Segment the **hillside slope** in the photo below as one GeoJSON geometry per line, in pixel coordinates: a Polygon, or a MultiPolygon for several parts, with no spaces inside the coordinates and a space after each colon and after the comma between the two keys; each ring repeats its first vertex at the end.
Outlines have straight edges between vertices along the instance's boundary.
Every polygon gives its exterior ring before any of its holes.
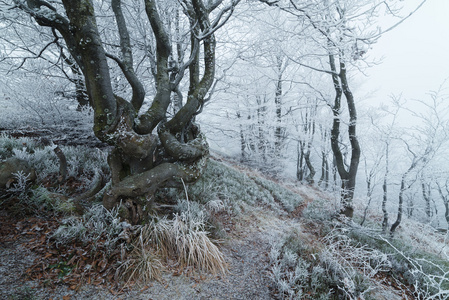
{"type": "MultiPolygon", "coordinates": [[[[79,260],[74,251],[71,256],[65,256],[60,247],[57,254],[51,254],[52,248],[63,243],[59,237],[75,227],[70,225],[88,222],[88,218],[66,221],[57,218],[50,222],[45,218],[12,218],[8,210],[1,208],[2,230],[0,240],[0,298],[5,299],[260,299],[412,299],[416,298],[437,299],[447,299],[448,274],[449,270],[442,249],[448,244],[444,237],[440,237],[440,252],[429,253],[414,239],[414,245],[410,245],[411,237],[405,234],[400,238],[390,239],[380,235],[375,226],[375,221],[371,219],[372,228],[360,227],[351,221],[342,222],[336,218],[333,196],[314,188],[271,179],[258,172],[219,158],[210,160],[206,174],[194,185],[187,187],[187,194],[168,191],[166,196],[176,199],[175,210],[167,215],[169,219],[158,219],[171,222],[172,213],[181,218],[181,222],[187,223],[191,220],[203,220],[200,232],[209,231],[208,236],[215,241],[227,265],[226,274],[201,271],[200,265],[183,265],[172,256],[159,259],[162,265],[160,279],[139,283],[134,279],[128,286],[118,285],[107,281],[113,278],[105,272],[101,282],[85,277],[79,271],[83,260],[90,261],[82,255],[79,260]],[[32,276],[36,270],[36,261],[48,272],[41,276],[32,276]],[[64,224],[59,236],[54,234],[59,224],[64,224]],[[48,258],[60,262],[57,266],[49,263],[48,258]],[[58,278],[58,283],[48,282],[49,278],[58,278]],[[56,277],[47,277],[49,272],[56,272],[56,277]],[[38,247],[31,246],[42,240],[38,247]]],[[[117,270],[117,262],[110,262],[110,270],[117,270]]],[[[126,226],[118,234],[133,231],[126,226]]],[[[430,231],[422,236],[432,235],[436,239],[435,233],[430,231]]],[[[84,264],[84,268],[92,268],[94,264],[84,264]]]]}

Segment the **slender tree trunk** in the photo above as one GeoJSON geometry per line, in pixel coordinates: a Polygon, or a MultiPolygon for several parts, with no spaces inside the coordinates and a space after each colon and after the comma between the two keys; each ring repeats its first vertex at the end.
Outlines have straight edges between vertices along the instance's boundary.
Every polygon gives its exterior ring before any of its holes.
{"type": "Polygon", "coordinates": [[[415,210],[414,206],[414,202],[413,200],[414,200],[412,196],[408,196],[407,199],[407,218],[409,218],[409,220],[412,216],[413,218],[414,208],[415,210]]]}
{"type": "Polygon", "coordinates": [[[393,235],[397,227],[399,226],[402,219],[403,211],[403,207],[404,193],[406,189],[405,184],[405,178],[407,173],[405,173],[402,177],[401,181],[401,185],[399,195],[399,201],[398,212],[396,220],[392,225],[390,229],[390,235],[393,235]]]}
{"type": "Polygon", "coordinates": [[[265,166],[267,162],[266,152],[267,150],[267,143],[265,135],[265,121],[266,115],[265,113],[266,109],[265,104],[262,99],[258,96],[257,103],[258,104],[257,111],[258,133],[258,150],[259,154],[261,157],[264,164],[265,166]]]}
{"type": "MultiPolygon", "coordinates": [[[[314,168],[310,157],[312,144],[315,133],[315,120],[314,118],[316,114],[317,113],[311,112],[308,124],[307,125],[307,134],[308,138],[307,145],[307,150],[305,154],[304,153],[304,157],[308,170],[309,168],[309,173],[306,179],[306,180],[309,184],[313,184],[314,182],[314,177],[316,173],[315,168],[314,168]]],[[[312,110],[314,109],[313,107],[312,110]]]]}
{"type": "Polygon", "coordinates": [[[352,204],[356,182],[356,178],[360,156],[360,147],[356,133],[357,115],[355,105],[355,100],[352,93],[349,88],[347,80],[346,67],[340,56],[339,73],[337,70],[334,55],[330,54],[329,59],[332,72],[332,77],[336,94],[332,110],[334,117],[333,126],[331,132],[331,146],[334,154],[336,165],[341,181],[341,203],[342,205],[341,214],[352,219],[354,209],[352,204]],[[350,120],[349,119],[348,131],[351,148],[351,156],[349,168],[346,171],[344,159],[339,143],[341,118],[341,103],[342,93],[345,96],[348,108],[350,120]]]}
{"type": "Polygon", "coordinates": [[[446,181],[445,188],[445,194],[443,191],[442,185],[437,182],[436,182],[438,190],[439,193],[444,205],[445,209],[445,217],[447,225],[447,229],[449,229],[449,190],[448,181],[446,181]]]}
{"type": "MultiPolygon", "coordinates": [[[[449,224],[449,200],[447,199],[446,198],[444,202],[445,212],[445,218],[448,226],[449,224]]],[[[449,230],[449,225],[448,228],[449,230]]]]}
{"type": "MultiPolygon", "coordinates": [[[[329,177],[329,168],[328,161],[325,144],[321,146],[321,175],[318,184],[320,187],[324,181],[326,190],[327,188],[329,177]]],[[[321,125],[320,127],[321,135],[321,139],[324,144],[327,140],[327,131],[323,129],[321,125]]]]}
{"type": "Polygon", "coordinates": [[[282,87],[283,64],[282,60],[279,56],[277,59],[277,66],[278,76],[276,84],[275,97],[276,116],[275,139],[275,157],[280,159],[281,155],[281,150],[283,141],[283,137],[282,116],[282,96],[283,92],[282,87]]]}
{"type": "Polygon", "coordinates": [[[371,180],[371,178],[370,178],[368,179],[367,180],[367,196],[368,202],[366,206],[364,211],[362,220],[360,224],[362,227],[364,223],[365,222],[369,206],[371,202],[372,198],[371,180]]]}
{"type": "Polygon", "coordinates": [[[382,187],[383,191],[382,209],[383,215],[382,228],[382,232],[385,233],[387,232],[388,222],[388,213],[386,205],[387,204],[388,194],[388,187],[387,183],[389,172],[389,145],[387,142],[386,149],[386,159],[385,164],[386,162],[385,169],[384,178],[382,187]]]}
{"type": "Polygon", "coordinates": [[[329,163],[326,156],[325,161],[325,189],[327,190],[329,186],[329,182],[330,178],[329,179],[330,172],[329,167],[329,163]]]}
{"type": "Polygon", "coordinates": [[[400,190],[398,198],[399,198],[398,208],[398,212],[396,220],[392,225],[390,229],[390,235],[392,236],[394,233],[396,229],[400,224],[402,219],[403,213],[403,209],[404,195],[405,191],[409,189],[410,186],[406,186],[406,180],[408,175],[417,165],[417,161],[415,158],[407,171],[402,175],[401,182],[400,190]]]}
{"type": "MultiPolygon", "coordinates": [[[[246,161],[246,142],[243,128],[243,124],[240,122],[239,126],[240,134],[240,142],[241,156],[241,160],[242,162],[246,161]]],[[[237,112],[237,119],[239,120],[241,119],[241,115],[240,112],[237,112]]]]}
{"type": "Polygon", "coordinates": [[[430,188],[427,188],[423,177],[421,177],[421,181],[422,195],[425,202],[425,211],[428,223],[429,222],[430,222],[432,216],[431,201],[431,192],[430,188]]]}
{"type": "Polygon", "coordinates": [[[310,150],[311,145],[310,141],[308,144],[308,149],[307,151],[304,155],[304,159],[306,163],[308,170],[309,168],[309,173],[307,177],[306,176],[306,180],[309,184],[313,184],[314,182],[314,177],[316,173],[315,169],[312,164],[310,157],[311,149],[310,150]]]}
{"type": "Polygon", "coordinates": [[[304,142],[302,141],[298,141],[297,148],[297,165],[296,176],[298,181],[302,182],[304,179],[304,169],[303,165],[304,159],[304,142]]]}

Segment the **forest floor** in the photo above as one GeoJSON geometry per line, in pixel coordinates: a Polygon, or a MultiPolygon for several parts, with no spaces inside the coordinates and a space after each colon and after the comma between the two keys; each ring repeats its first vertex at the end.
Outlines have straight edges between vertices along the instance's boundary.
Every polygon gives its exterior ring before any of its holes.
{"type": "MultiPolygon", "coordinates": [[[[286,227],[302,228],[302,234],[309,243],[318,243],[314,232],[318,228],[306,228],[295,215],[282,218],[268,212],[252,216],[233,225],[231,221],[227,238],[223,240],[219,247],[229,265],[229,274],[217,276],[201,273],[191,268],[186,268],[182,270],[175,268],[166,270],[161,281],[156,281],[144,286],[138,285],[122,290],[114,289],[110,284],[87,284],[79,285],[73,282],[59,283],[46,282],[42,280],[30,280],[30,272],[35,263],[44,260],[46,254],[36,250],[36,241],[46,241],[46,235],[51,233],[49,222],[57,222],[36,218],[18,219],[10,218],[5,211],[1,211],[0,252],[0,299],[165,299],[278,299],[271,280],[268,268],[270,264],[268,256],[270,249],[270,241],[276,233],[285,231],[286,227]]],[[[414,299],[402,293],[400,288],[391,285],[386,281],[377,286],[375,299],[414,299]]]]}
{"type": "Polygon", "coordinates": [[[0,299],[271,299],[270,285],[267,269],[268,263],[267,258],[269,246],[264,229],[238,225],[229,234],[227,239],[220,245],[220,249],[225,256],[229,267],[229,274],[218,276],[200,273],[191,268],[180,270],[175,267],[167,270],[160,281],[155,281],[145,286],[135,286],[122,291],[114,289],[107,284],[85,284],[80,286],[71,282],[56,284],[52,283],[39,280],[29,280],[31,268],[39,261],[43,260],[47,254],[36,251],[36,241],[44,241],[49,233],[38,228],[44,228],[43,224],[50,221],[33,218],[19,220],[9,218],[2,210],[0,240],[0,299]]]}
{"type": "MultiPolygon", "coordinates": [[[[143,286],[138,284],[124,289],[118,289],[106,282],[77,284],[75,277],[67,281],[52,282],[43,278],[32,280],[32,273],[40,263],[44,264],[46,258],[52,256],[51,250],[45,247],[49,236],[57,227],[59,220],[35,217],[19,218],[11,217],[6,210],[0,210],[0,283],[0,299],[166,299],[279,299],[270,279],[269,265],[270,241],[289,228],[300,229],[304,241],[319,248],[319,227],[301,223],[301,211],[308,204],[305,203],[294,212],[285,216],[281,216],[269,210],[256,210],[235,221],[229,216],[221,216],[226,220],[226,236],[219,245],[229,267],[227,275],[215,275],[201,273],[192,268],[181,269],[176,266],[170,267],[172,262],[166,261],[167,268],[160,281],[155,281],[143,286]]],[[[375,299],[413,299],[405,293],[387,281],[378,284],[375,299]]],[[[304,199],[313,201],[313,196],[304,199]]]]}
{"type": "MultiPolygon", "coordinates": [[[[302,186],[298,188],[292,187],[288,188],[305,201],[291,213],[282,213],[263,207],[246,204],[243,212],[236,217],[225,211],[217,215],[225,233],[219,241],[218,246],[228,265],[228,273],[215,275],[200,272],[192,267],[181,267],[171,260],[163,262],[165,267],[160,280],[144,284],[132,283],[126,286],[117,285],[110,273],[96,274],[86,269],[94,264],[101,265],[98,261],[90,265],[86,263],[85,250],[76,245],[57,250],[50,241],[51,236],[60,224],[62,218],[55,215],[23,216],[0,206],[0,299],[194,299],[285,299],[284,295],[280,295],[272,280],[270,254],[274,241],[284,233],[294,229],[301,236],[301,243],[307,244],[309,248],[318,249],[326,247],[322,241],[321,226],[320,222],[303,221],[302,211],[315,199],[325,197],[322,192],[310,187],[302,186]],[[63,270],[68,258],[72,264],[76,256],[78,266],[83,265],[87,272],[71,274],[72,269],[63,270]]],[[[413,299],[409,287],[399,284],[397,280],[384,276],[371,283],[371,299],[413,299]]],[[[226,165],[237,172],[245,173],[252,177],[262,176],[262,174],[226,160],[226,165]]],[[[278,184],[276,180],[268,178],[273,184],[278,184]]],[[[313,299],[304,295],[303,299],[313,299]]]]}

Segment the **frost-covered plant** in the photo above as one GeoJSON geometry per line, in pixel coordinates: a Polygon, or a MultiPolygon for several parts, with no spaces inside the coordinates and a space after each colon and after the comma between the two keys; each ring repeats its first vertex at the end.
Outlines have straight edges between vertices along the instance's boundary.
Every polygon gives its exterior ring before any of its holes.
{"type": "Polygon", "coordinates": [[[204,206],[198,203],[183,199],[177,200],[177,204],[175,208],[178,213],[191,220],[195,220],[198,222],[205,224],[207,217],[207,213],[204,208],[204,206]]]}
{"type": "Polygon", "coordinates": [[[13,174],[15,181],[12,186],[8,190],[11,192],[16,193],[25,194],[27,190],[28,183],[30,179],[30,175],[29,173],[27,174],[22,171],[19,171],[13,174]]]}
{"type": "Polygon", "coordinates": [[[294,299],[301,299],[304,289],[308,284],[309,270],[310,264],[301,258],[296,254],[287,249],[283,250],[282,255],[277,248],[272,248],[270,252],[270,259],[272,263],[270,276],[273,282],[275,287],[280,293],[281,298],[294,299]]]}
{"type": "Polygon", "coordinates": [[[206,170],[202,177],[194,184],[189,187],[189,198],[193,201],[205,204],[209,202],[217,204],[223,203],[225,208],[237,216],[245,205],[258,206],[262,205],[280,213],[285,213],[285,210],[292,211],[303,201],[300,196],[277,184],[268,180],[246,175],[244,172],[238,171],[222,163],[210,159],[206,170]]]}
{"type": "Polygon", "coordinates": [[[394,252],[402,257],[407,263],[408,273],[412,276],[409,276],[409,283],[414,286],[414,292],[417,299],[449,299],[449,264],[446,259],[441,260],[433,256],[433,261],[430,256],[426,258],[422,257],[417,257],[411,254],[408,254],[394,246],[392,243],[384,238],[382,238],[394,251],[394,252]]]}
{"type": "Polygon", "coordinates": [[[206,207],[209,211],[214,212],[218,212],[222,211],[226,209],[226,207],[223,201],[218,199],[214,200],[211,200],[206,203],[206,207]]]}
{"type": "MultiPolygon", "coordinates": [[[[54,152],[54,145],[46,146],[40,146],[34,141],[28,138],[23,138],[15,139],[2,135],[0,138],[0,145],[4,145],[9,151],[0,153],[6,157],[13,156],[26,161],[35,169],[38,181],[41,181],[49,176],[59,173],[60,163],[54,152]]],[[[96,174],[108,175],[107,152],[99,149],[93,149],[83,146],[59,146],[67,159],[68,171],[68,177],[72,176],[80,179],[85,182],[84,186],[88,186],[93,180],[99,179],[91,177],[96,174]]]]}
{"type": "Polygon", "coordinates": [[[81,169],[86,173],[94,173],[99,170],[108,170],[107,159],[107,152],[101,150],[97,148],[93,149],[88,147],[82,146],[62,146],[61,149],[66,157],[68,165],[69,176],[78,176],[81,169]]]}
{"type": "Polygon", "coordinates": [[[0,79],[1,85],[3,92],[7,97],[0,98],[0,105],[3,101],[8,102],[3,113],[12,117],[10,118],[1,118],[0,125],[4,128],[12,127],[29,126],[55,125],[63,122],[68,119],[72,119],[76,108],[70,100],[61,96],[57,91],[64,90],[64,84],[51,80],[42,80],[42,77],[38,75],[34,76],[29,74],[18,74],[14,76],[12,81],[8,76],[8,81],[4,82],[0,79]],[[1,122],[4,120],[8,120],[8,122],[1,122]],[[14,116],[21,116],[15,119],[14,116]],[[7,100],[2,99],[7,98],[7,100]]]}
{"type": "Polygon", "coordinates": [[[144,237],[144,242],[155,246],[162,256],[167,257],[176,257],[181,266],[194,266],[202,270],[216,274],[219,273],[226,274],[227,266],[223,255],[215,244],[209,238],[205,226],[204,220],[201,214],[193,213],[191,209],[174,215],[173,219],[164,218],[156,219],[142,228],[142,234],[144,237]]]}
{"type": "Polygon", "coordinates": [[[262,178],[263,177],[252,176],[251,178],[260,186],[269,191],[275,201],[280,202],[282,206],[287,212],[291,212],[302,203],[305,202],[300,195],[291,191],[284,187],[272,181],[262,178]]]}
{"type": "Polygon", "coordinates": [[[281,238],[281,242],[271,243],[272,247],[269,256],[271,264],[271,277],[275,287],[279,292],[279,298],[300,299],[305,293],[316,299],[327,299],[332,293],[334,297],[344,296],[349,299],[362,299],[368,295],[372,289],[370,285],[370,280],[380,273],[391,271],[392,266],[387,255],[375,249],[356,243],[348,237],[347,232],[341,229],[334,229],[321,240],[325,247],[314,250],[308,248],[307,244],[300,241],[300,237],[295,231],[281,238]]]}
{"type": "Polygon", "coordinates": [[[95,246],[97,241],[101,239],[104,240],[103,244],[108,252],[112,252],[123,238],[124,233],[132,226],[129,223],[120,221],[117,210],[106,210],[101,204],[94,205],[81,217],[72,216],[63,220],[61,225],[55,232],[52,237],[56,242],[58,244],[69,244],[75,241],[79,241],[83,243],[91,243],[95,246]]]}
{"type": "Polygon", "coordinates": [[[38,146],[35,140],[31,139],[32,138],[25,137],[13,138],[4,133],[0,133],[0,159],[5,159],[14,155],[14,149],[23,150],[29,152],[33,152],[38,146]]]}
{"type": "Polygon", "coordinates": [[[319,221],[323,222],[327,222],[331,220],[333,216],[335,216],[336,209],[329,200],[319,198],[310,202],[304,210],[303,213],[303,217],[311,221],[315,222],[319,221]]]}
{"type": "Polygon", "coordinates": [[[158,257],[158,255],[150,245],[144,243],[143,236],[139,234],[139,236],[133,245],[132,250],[127,257],[123,257],[119,263],[116,272],[116,278],[126,281],[127,283],[131,281],[138,281],[146,284],[152,280],[160,280],[163,266],[158,257]]]}
{"type": "Polygon", "coordinates": [[[310,264],[301,257],[287,245],[289,237],[282,234],[276,234],[276,237],[272,237],[270,240],[271,249],[269,255],[271,266],[270,273],[270,277],[274,285],[275,289],[279,291],[280,298],[285,299],[301,299],[304,291],[308,284],[308,281],[310,264]]]}
{"type": "Polygon", "coordinates": [[[337,287],[346,295],[351,298],[361,297],[369,293],[372,289],[369,285],[368,281],[376,276],[377,274],[390,271],[392,267],[387,255],[376,249],[370,248],[365,245],[355,243],[348,235],[348,231],[343,229],[334,229],[322,239],[326,245],[326,249],[320,254],[320,259],[323,263],[322,265],[333,280],[337,282],[337,287]]]}

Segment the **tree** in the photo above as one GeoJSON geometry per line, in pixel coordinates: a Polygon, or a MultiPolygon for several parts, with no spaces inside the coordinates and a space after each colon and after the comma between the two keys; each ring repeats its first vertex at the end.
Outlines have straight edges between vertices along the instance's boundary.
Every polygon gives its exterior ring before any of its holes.
{"type": "MultiPolygon", "coordinates": [[[[447,99],[442,93],[442,89],[436,92],[430,93],[428,101],[420,100],[416,100],[415,103],[420,106],[414,110],[409,110],[411,117],[415,118],[415,123],[418,124],[413,130],[409,129],[406,135],[401,138],[402,142],[404,143],[408,153],[411,157],[411,161],[407,170],[402,174],[398,199],[398,211],[396,220],[392,225],[390,229],[390,234],[393,235],[396,229],[401,223],[403,215],[403,207],[405,192],[411,188],[414,183],[418,181],[420,174],[432,161],[440,150],[447,139],[447,127],[448,125],[447,118],[449,111],[445,102],[447,99]]],[[[424,200],[429,202],[427,216],[430,216],[430,199],[425,198],[430,196],[422,180],[420,186],[424,195],[424,200]]]]}
{"type": "Polygon", "coordinates": [[[196,115],[201,112],[206,97],[214,82],[215,66],[215,31],[223,25],[230,16],[239,0],[233,0],[226,3],[222,0],[213,1],[185,0],[179,2],[150,0],[144,0],[146,17],[154,37],[154,58],[156,92],[148,109],[142,114],[141,110],[145,99],[145,88],[135,72],[136,65],[133,60],[133,50],[138,44],[132,44],[129,36],[128,23],[122,10],[123,0],[112,0],[110,4],[113,10],[119,40],[120,58],[108,52],[101,36],[95,9],[96,0],[67,0],[47,2],[40,0],[14,0],[15,7],[31,16],[40,26],[48,27],[62,37],[70,54],[83,74],[88,95],[94,111],[94,133],[101,140],[114,147],[108,158],[112,177],[111,188],[104,194],[103,205],[110,210],[124,200],[128,206],[129,218],[135,223],[144,217],[147,204],[153,201],[155,192],[162,187],[172,187],[197,180],[204,170],[209,151],[205,137],[194,122],[196,115]],[[182,7],[186,23],[190,25],[185,33],[190,35],[188,47],[191,55],[178,67],[174,62],[170,29],[162,18],[161,9],[166,5],[174,5],[182,7]],[[116,62],[132,93],[128,100],[117,95],[112,82],[108,58],[116,62]],[[167,113],[174,92],[180,97],[179,88],[187,69],[189,74],[188,82],[187,101],[171,118],[167,113]]]}
{"type": "Polygon", "coordinates": [[[449,224],[449,179],[446,177],[445,181],[441,182],[437,181],[436,183],[438,191],[439,194],[443,202],[445,210],[444,211],[444,216],[448,226],[449,224]]]}
{"type": "Polygon", "coordinates": [[[0,68],[8,75],[8,79],[15,77],[19,77],[23,74],[39,77],[45,76],[51,78],[53,82],[64,82],[64,84],[59,84],[60,89],[54,92],[67,97],[73,98],[78,101],[80,108],[88,104],[88,100],[81,72],[77,66],[67,53],[67,50],[61,42],[55,31],[46,30],[34,22],[31,23],[28,16],[15,13],[11,13],[10,6],[7,6],[3,0],[0,4],[0,10],[1,32],[0,39],[2,46],[0,53],[0,68]],[[67,81],[71,83],[67,86],[67,81]]]}
{"type": "Polygon", "coordinates": [[[334,102],[330,104],[333,114],[333,124],[331,132],[331,146],[335,159],[336,165],[341,181],[341,192],[342,214],[348,217],[352,217],[353,213],[352,201],[356,182],[356,178],[360,156],[360,147],[356,132],[357,116],[354,96],[349,86],[347,71],[348,63],[353,59],[358,59],[364,54],[364,50],[359,48],[358,39],[355,35],[355,30],[349,22],[350,18],[350,13],[354,13],[357,9],[346,3],[324,1],[320,4],[305,3],[296,1],[292,1],[284,6],[276,1],[261,1],[271,5],[276,5],[296,16],[302,22],[309,24],[304,26],[317,40],[320,48],[324,48],[325,53],[315,53],[321,66],[317,68],[303,63],[297,59],[293,60],[301,65],[330,75],[335,92],[334,102]],[[351,155],[349,167],[345,166],[345,160],[340,147],[340,129],[342,110],[341,104],[343,95],[346,100],[349,114],[348,135],[351,147],[351,155]],[[329,68],[323,69],[321,59],[325,54],[328,58],[329,68]]]}
{"type": "MultiPolygon", "coordinates": [[[[395,24],[389,28],[384,30],[374,24],[380,13],[390,14],[396,17],[398,2],[388,3],[382,0],[370,1],[334,1],[330,0],[322,1],[306,1],[258,0],[264,3],[278,8],[297,18],[299,26],[294,30],[303,36],[303,41],[309,45],[315,45],[308,49],[308,55],[304,56],[303,53],[289,54],[289,58],[302,67],[326,74],[330,77],[334,92],[333,101],[327,101],[333,113],[332,129],[330,134],[331,148],[334,155],[334,160],[341,182],[341,214],[351,218],[353,214],[353,199],[361,151],[356,130],[357,124],[356,98],[351,89],[351,72],[360,68],[362,62],[366,65],[365,55],[370,46],[385,32],[391,30],[407,18],[402,18],[395,24]],[[347,154],[345,155],[346,148],[350,148],[347,154]],[[346,110],[342,103],[346,102],[346,110]]],[[[424,0],[408,17],[416,11],[426,1],[424,0]]]]}

